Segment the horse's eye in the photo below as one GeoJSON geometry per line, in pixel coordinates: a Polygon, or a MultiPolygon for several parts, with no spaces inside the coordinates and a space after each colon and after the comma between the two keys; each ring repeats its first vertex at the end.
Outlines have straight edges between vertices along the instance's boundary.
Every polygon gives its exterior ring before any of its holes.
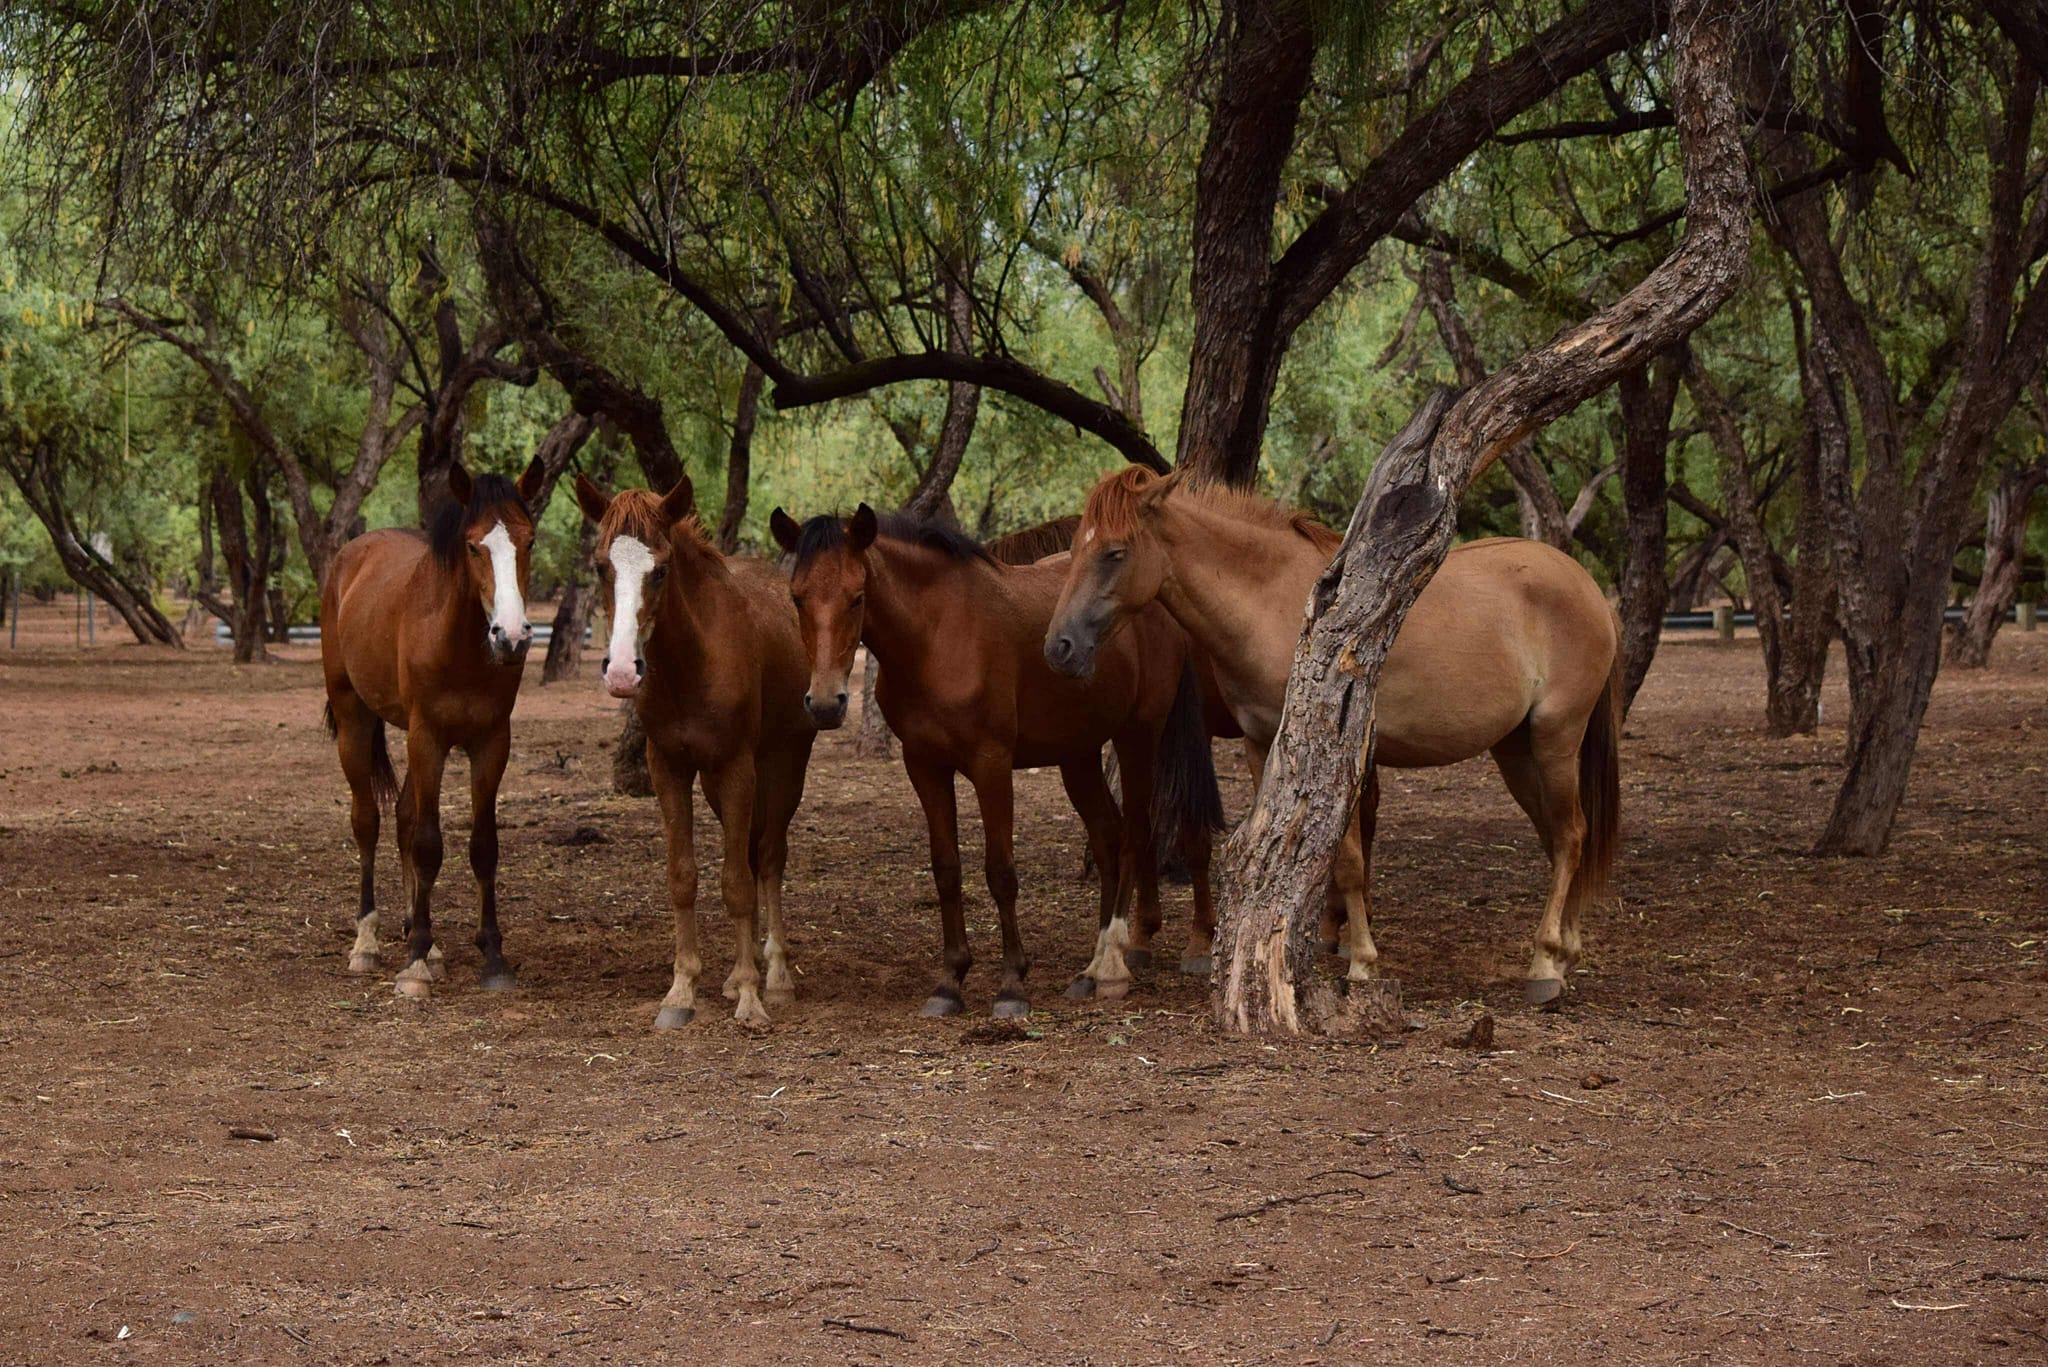
{"type": "Polygon", "coordinates": [[[654,567],[650,577],[652,582],[657,585],[663,583],[668,576],[669,568],[666,564],[654,567]]]}
{"type": "Polygon", "coordinates": [[[855,607],[861,606],[864,602],[864,591],[862,592],[856,592],[851,599],[850,606],[855,607]]]}
{"type": "Polygon", "coordinates": [[[795,607],[801,610],[804,605],[804,599],[802,595],[792,592],[792,602],[795,607]]]}
{"type": "Polygon", "coordinates": [[[483,553],[482,547],[476,543],[468,543],[468,552],[473,557],[481,557],[483,553]]]}
{"type": "Polygon", "coordinates": [[[1126,549],[1120,547],[1109,550],[1104,553],[1104,559],[1112,563],[1121,563],[1126,557],[1126,549]]]}

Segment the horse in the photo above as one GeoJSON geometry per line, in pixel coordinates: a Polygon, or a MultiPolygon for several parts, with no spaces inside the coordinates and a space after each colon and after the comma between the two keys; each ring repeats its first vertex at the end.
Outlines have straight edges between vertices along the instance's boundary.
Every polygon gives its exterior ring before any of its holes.
{"type": "Polygon", "coordinates": [[[735,964],[723,987],[742,1025],[770,1025],[762,995],[782,1006],[794,1000],[781,895],[789,826],[802,798],[815,731],[802,706],[808,672],[795,611],[775,565],[724,554],[708,539],[695,513],[692,484],[686,475],[663,497],[638,489],[609,495],[579,473],[574,485],[579,506],[598,529],[595,561],[611,631],[602,675],[608,694],[633,700],[645,729],[648,767],[663,818],[675,943],[673,981],[654,1019],[657,1030],[685,1027],[695,1014],[695,980],[702,966],[697,939],[698,874],[691,786],[698,781],[723,833],[720,897],[736,938],[735,964]],[[756,918],[766,909],[765,980],[755,956],[756,918]]]}
{"type": "Polygon", "coordinates": [[[532,634],[524,609],[534,522],[528,506],[544,485],[546,470],[537,456],[515,483],[494,475],[471,476],[459,462],[448,470],[449,501],[441,502],[426,533],[402,529],[373,531],[345,543],[330,566],[321,591],[321,655],[327,699],[325,718],[351,793],[351,821],[360,861],[360,901],[349,971],[374,973],[379,955],[373,867],[382,804],[394,797],[401,868],[407,899],[407,962],[394,981],[398,994],[424,1000],[443,973],[443,954],[432,938],[431,897],[444,855],[438,802],[448,751],[460,746],[470,759],[473,812],[469,856],[480,897],[481,988],[496,992],[517,986],[503,955],[495,901],[499,848],[495,802],[510,750],[510,723],[532,634]],[[407,772],[402,790],[397,787],[384,730],[387,723],[406,731],[407,772]]]}
{"type": "MultiPolygon", "coordinates": [[[[1524,986],[1530,1005],[1555,1003],[1582,952],[1581,913],[1606,895],[1618,842],[1620,687],[1619,623],[1596,582],[1571,556],[1538,542],[1500,537],[1457,546],[1422,590],[1385,660],[1377,691],[1375,764],[1398,768],[1438,767],[1490,752],[1512,796],[1533,823],[1551,865],[1550,886],[1524,986]]],[[[1214,487],[1198,488],[1133,467],[1105,475],[1089,494],[1059,604],[1043,641],[1047,662],[1065,674],[1082,675],[1123,624],[1155,602],[1163,604],[1213,662],[1224,699],[1244,728],[1258,770],[1277,730],[1306,602],[1340,541],[1335,531],[1255,496],[1214,487]]],[[[1369,897],[1350,906],[1350,979],[1374,977],[1378,958],[1369,930],[1369,897]]],[[[1361,854],[1368,860],[1378,797],[1377,772],[1367,773],[1357,810],[1361,854]]]]}
{"type": "Polygon", "coordinates": [[[1141,614],[1089,682],[1063,678],[1046,667],[1040,646],[1064,573],[1059,565],[1004,566],[964,534],[938,524],[878,515],[863,503],[851,518],[816,517],[801,525],[777,507],[770,531],[793,559],[790,582],[811,673],[804,704],[820,729],[837,728],[846,718],[847,678],[857,644],[864,643],[881,665],[877,701],[901,744],[903,760],[927,820],[933,873],[941,908],[942,973],[921,1014],[944,1017],[964,1011],[962,988],[971,963],[962,904],[954,776],[964,773],[974,788],[984,828],[985,877],[1002,925],[1004,972],[992,1010],[996,1019],[1028,1016],[1027,959],[1017,924],[1018,883],[1013,858],[1013,769],[1056,765],[1103,874],[1095,957],[1069,989],[1069,996],[1121,997],[1130,987],[1128,904],[1134,893],[1140,903],[1138,949],[1158,924],[1154,825],[1188,833],[1195,867],[1195,939],[1183,968],[1207,973],[1214,919],[1207,878],[1209,832],[1221,825],[1221,806],[1200,713],[1201,696],[1187,640],[1163,613],[1141,614]],[[1101,771],[1101,748],[1107,742],[1117,751],[1126,797],[1121,817],[1101,771]]]}

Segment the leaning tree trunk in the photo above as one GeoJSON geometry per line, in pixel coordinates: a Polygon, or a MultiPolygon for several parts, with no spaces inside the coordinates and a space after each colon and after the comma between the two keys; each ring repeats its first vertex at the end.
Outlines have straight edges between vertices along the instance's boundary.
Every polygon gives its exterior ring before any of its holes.
{"type": "Polygon", "coordinates": [[[1349,820],[1351,800],[1371,764],[1376,683],[1387,653],[1411,604],[1450,548],[1460,496],[1499,453],[1686,336],[1736,290],[1748,253],[1750,192],[1733,83],[1733,0],[1675,0],[1672,17],[1674,115],[1684,162],[1688,212],[1687,235],[1673,254],[1622,299],[1459,397],[1435,394],[1380,456],[1338,554],[1315,588],[1256,805],[1227,845],[1215,1010],[1225,1030],[1343,1028],[1346,1009],[1331,990],[1313,991],[1316,937],[1332,855],[1349,820]]]}
{"type": "Polygon", "coordinates": [[[718,548],[727,555],[737,552],[741,529],[748,509],[751,474],[751,451],[765,375],[758,365],[748,363],[740,383],[728,453],[726,493],[716,536],[718,548]]]}
{"type": "Polygon", "coordinates": [[[2048,468],[2038,467],[2006,472],[1987,499],[1984,571],[1962,621],[1948,642],[1945,660],[1951,667],[1984,668],[1988,663],[1993,638],[2016,602],[2022,578],[2030,508],[2034,495],[2048,477],[2048,468]]]}
{"type": "Polygon", "coordinates": [[[69,578],[110,605],[141,644],[159,643],[183,647],[182,633],[156,608],[146,586],[130,582],[121,570],[89,545],[88,538],[79,535],[71,520],[62,484],[48,439],[30,442],[19,439],[18,432],[0,461],[15,482],[29,508],[45,528],[69,578]]]}
{"type": "Polygon", "coordinates": [[[261,475],[253,466],[245,478],[252,506],[245,516],[241,490],[227,467],[216,465],[212,488],[218,535],[234,598],[223,615],[229,622],[234,642],[233,659],[240,664],[267,658],[264,643],[272,520],[261,475]]]}
{"type": "Polygon", "coordinates": [[[1819,442],[1809,430],[1801,440],[1799,474],[1799,504],[1794,530],[1796,557],[1792,567],[1792,590],[1777,668],[1767,681],[1767,730],[1771,736],[1812,735],[1821,721],[1821,693],[1837,612],[1837,593],[1827,541],[1826,516],[1822,505],[1819,442]]]}

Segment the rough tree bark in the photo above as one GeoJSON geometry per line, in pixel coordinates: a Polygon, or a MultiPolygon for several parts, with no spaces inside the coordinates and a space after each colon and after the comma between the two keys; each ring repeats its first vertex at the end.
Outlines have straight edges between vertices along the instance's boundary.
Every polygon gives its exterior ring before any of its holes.
{"type": "Polygon", "coordinates": [[[214,465],[210,489],[218,539],[232,595],[230,602],[209,602],[208,608],[228,623],[233,637],[233,657],[236,663],[248,663],[269,658],[264,645],[268,582],[275,523],[266,488],[267,482],[260,461],[253,462],[240,481],[225,464],[214,465]],[[249,509],[245,515],[243,500],[245,489],[249,496],[249,509]]]}
{"type": "Polygon", "coordinates": [[[9,431],[0,450],[0,464],[13,479],[30,510],[44,526],[69,578],[108,604],[119,615],[139,643],[184,646],[184,640],[177,628],[156,607],[146,586],[131,581],[119,567],[95,550],[73,524],[49,436],[30,441],[25,432],[9,431]]]}
{"type": "Polygon", "coordinates": [[[1683,338],[1737,288],[1748,256],[1750,195],[1732,74],[1734,0],[1676,0],[1672,8],[1674,117],[1683,153],[1688,210],[1686,235],[1674,252],[1624,298],[1456,398],[1434,395],[1381,455],[1337,556],[1313,593],[1278,732],[1254,809],[1227,844],[1215,1009],[1223,1028],[1235,1032],[1343,1027],[1344,1008],[1331,989],[1314,990],[1315,941],[1330,861],[1371,756],[1376,684],[1385,655],[1409,607],[1450,546],[1459,498],[1478,474],[1505,449],[1683,338]]]}
{"type": "Polygon", "coordinates": [[[1671,417],[1676,398],[1678,366],[1669,355],[1654,365],[1623,373],[1617,387],[1622,433],[1621,468],[1626,529],[1619,597],[1623,670],[1623,710],[1625,716],[1647,675],[1658,647],[1670,593],[1666,564],[1668,554],[1667,455],[1671,417]]]}
{"type": "Polygon", "coordinates": [[[490,378],[528,387],[537,381],[537,370],[529,363],[510,363],[499,356],[514,340],[513,330],[502,316],[483,320],[466,343],[447,275],[431,245],[419,253],[420,267],[416,285],[422,303],[432,303],[431,322],[436,355],[431,375],[423,359],[414,354],[424,415],[420,424],[416,463],[418,519],[423,527],[429,523],[434,508],[447,497],[448,470],[460,456],[465,437],[469,396],[478,384],[490,378]]]}
{"type": "Polygon", "coordinates": [[[1651,0],[1613,0],[1583,7],[1501,59],[1481,66],[1415,117],[1349,184],[1330,193],[1325,206],[1275,260],[1273,232],[1296,126],[1315,56],[1313,6],[1306,0],[1232,0],[1220,24],[1221,68],[1197,179],[1192,286],[1194,333],[1180,427],[1178,463],[1200,477],[1247,487],[1255,481],[1271,401],[1283,359],[1297,330],[1416,203],[1501,128],[1565,83],[1659,31],[1666,7],[1651,0]]]}
{"type": "Polygon", "coordinates": [[[1906,791],[1915,747],[1940,659],[1943,619],[1954,560],[1968,529],[1970,505],[1995,434],[2016,405],[2022,385],[2038,376],[2048,358],[2048,281],[2027,281],[2026,270],[2048,233],[2048,194],[2030,172],[2041,73],[2021,62],[1993,119],[1982,241],[1953,349],[1956,361],[1946,403],[1916,468],[1906,458],[1911,415],[1904,411],[1878,331],[1846,277],[1824,197],[1811,193],[1785,198],[1771,228],[1811,296],[1812,334],[1802,372],[1810,423],[1819,438],[1820,488],[1833,554],[1851,699],[1846,774],[1815,852],[1863,856],[1883,851],[1906,791]],[[1851,452],[1862,455],[1860,479],[1851,452]]]}
{"type": "Polygon", "coordinates": [[[2006,471],[1988,495],[1985,528],[1985,561],[1982,575],[1961,622],[1953,629],[1944,660],[1951,667],[1986,668],[1993,639],[2019,596],[2031,506],[2035,494],[2048,482],[2048,466],[2035,465],[2006,471]]]}
{"type": "Polygon", "coordinates": [[[751,451],[766,374],[749,361],[741,378],[728,450],[726,492],[716,537],[721,552],[732,554],[738,550],[740,533],[748,507],[751,477],[751,451]]]}
{"type": "MultiPolygon", "coordinates": [[[[542,684],[574,677],[580,666],[583,642],[596,606],[597,594],[592,590],[597,526],[585,518],[579,536],[577,554],[558,606],[543,667],[542,684]]],[[[608,444],[600,443],[600,454],[587,473],[602,487],[610,487],[615,459],[608,444]]],[[[582,420],[586,433],[592,424],[580,415],[572,415],[582,420]]]]}

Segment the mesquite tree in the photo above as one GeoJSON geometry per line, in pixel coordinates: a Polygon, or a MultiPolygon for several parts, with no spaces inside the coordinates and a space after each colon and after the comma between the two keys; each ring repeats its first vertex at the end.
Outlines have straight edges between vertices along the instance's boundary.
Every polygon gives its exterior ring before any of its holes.
{"type": "Polygon", "coordinates": [[[1323,907],[1330,859],[1348,818],[1348,803],[1328,800],[1332,793],[1355,793],[1371,762],[1374,691],[1385,656],[1409,606],[1450,547],[1459,497],[1498,454],[1686,336],[1737,287],[1745,269],[1750,227],[1750,194],[1733,78],[1736,52],[1733,0],[1677,0],[1672,12],[1672,105],[1685,163],[1687,228],[1679,247],[1629,294],[1454,399],[1432,398],[1380,456],[1340,551],[1313,594],[1275,742],[1253,811],[1228,843],[1215,1008],[1223,1027],[1237,1032],[1314,1028],[1342,1009],[1328,994],[1313,993],[1314,931],[1323,907]]]}

